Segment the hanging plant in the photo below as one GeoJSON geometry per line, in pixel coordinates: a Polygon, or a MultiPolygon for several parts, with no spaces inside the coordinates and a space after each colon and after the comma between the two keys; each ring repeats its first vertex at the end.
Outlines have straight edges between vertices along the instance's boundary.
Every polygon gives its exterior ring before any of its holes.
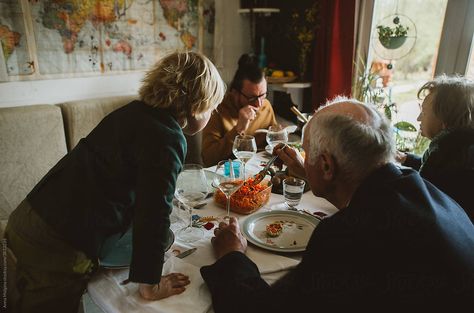
{"type": "Polygon", "coordinates": [[[394,18],[393,22],[395,25],[394,27],[381,25],[377,25],[378,38],[380,42],[385,48],[390,49],[396,49],[402,46],[405,42],[407,38],[409,27],[404,25],[400,24],[400,20],[398,16],[394,18]]]}

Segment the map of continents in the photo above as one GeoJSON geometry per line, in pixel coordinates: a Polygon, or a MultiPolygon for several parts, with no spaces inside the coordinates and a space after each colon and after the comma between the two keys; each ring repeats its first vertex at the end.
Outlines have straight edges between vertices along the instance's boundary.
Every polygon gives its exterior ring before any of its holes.
{"type": "Polygon", "coordinates": [[[51,0],[47,1],[34,1],[30,2],[39,69],[41,74],[77,73],[121,71],[147,69],[162,55],[167,52],[179,48],[195,49],[198,26],[197,0],[162,0],[158,1],[142,0],[85,0],[81,1],[69,0],[51,0]]]}
{"type": "Polygon", "coordinates": [[[19,2],[12,0],[0,0],[0,44],[1,48],[0,61],[0,68],[3,68],[8,76],[27,75],[34,72],[34,68],[31,62],[32,59],[29,54],[23,19],[23,13],[19,4],[19,2]]]}

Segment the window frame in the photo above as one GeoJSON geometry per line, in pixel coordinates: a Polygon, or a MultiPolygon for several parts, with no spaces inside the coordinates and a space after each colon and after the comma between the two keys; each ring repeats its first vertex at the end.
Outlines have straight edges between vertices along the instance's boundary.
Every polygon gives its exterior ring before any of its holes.
{"type": "Polygon", "coordinates": [[[435,70],[435,76],[445,73],[449,75],[454,74],[466,75],[468,68],[469,60],[471,53],[474,30],[474,19],[471,17],[474,16],[474,1],[466,0],[448,0],[438,53],[435,70]]]}

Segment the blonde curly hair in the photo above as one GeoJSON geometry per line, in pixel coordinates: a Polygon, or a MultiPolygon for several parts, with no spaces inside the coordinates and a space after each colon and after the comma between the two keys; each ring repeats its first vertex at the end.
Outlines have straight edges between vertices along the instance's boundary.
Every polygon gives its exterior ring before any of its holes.
{"type": "Polygon", "coordinates": [[[199,118],[209,111],[215,109],[222,101],[226,90],[226,86],[214,65],[208,58],[201,54],[196,52],[174,52],[164,57],[159,61],[155,65],[151,70],[147,72],[142,82],[143,83],[139,90],[139,95],[142,101],[153,107],[170,109],[180,123],[185,125],[188,116],[194,116],[199,118]]]}

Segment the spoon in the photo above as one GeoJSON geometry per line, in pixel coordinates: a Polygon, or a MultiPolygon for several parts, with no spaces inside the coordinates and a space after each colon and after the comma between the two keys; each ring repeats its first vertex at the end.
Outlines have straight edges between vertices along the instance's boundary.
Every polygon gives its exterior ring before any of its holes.
{"type": "MultiPolygon", "coordinates": [[[[264,178],[266,175],[270,167],[273,163],[278,157],[278,155],[274,155],[267,163],[263,169],[255,175],[252,184],[255,185],[259,184],[264,178]]],[[[287,145],[286,144],[280,149],[284,149],[287,145]]]]}

